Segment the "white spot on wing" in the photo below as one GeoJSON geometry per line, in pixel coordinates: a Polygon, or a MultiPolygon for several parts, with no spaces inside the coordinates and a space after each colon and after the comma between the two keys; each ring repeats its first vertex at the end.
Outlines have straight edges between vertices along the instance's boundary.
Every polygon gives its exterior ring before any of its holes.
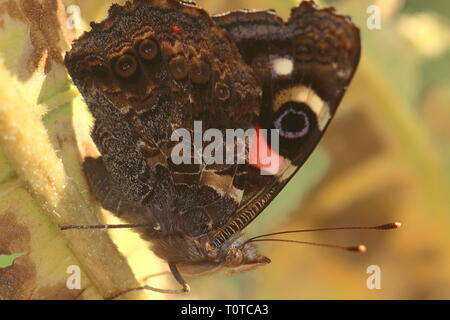
{"type": "Polygon", "coordinates": [[[270,61],[272,61],[272,70],[275,76],[287,76],[291,75],[294,69],[294,64],[292,60],[292,58],[284,57],[277,57],[270,61]]]}

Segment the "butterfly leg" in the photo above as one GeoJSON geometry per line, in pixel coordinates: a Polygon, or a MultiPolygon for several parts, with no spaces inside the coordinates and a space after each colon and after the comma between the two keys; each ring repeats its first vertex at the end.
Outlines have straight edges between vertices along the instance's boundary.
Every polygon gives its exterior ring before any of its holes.
{"type": "Polygon", "coordinates": [[[175,264],[173,264],[169,263],[169,268],[177,282],[182,286],[180,294],[181,293],[187,293],[190,291],[190,287],[181,275],[177,268],[175,264]]]}
{"type": "Polygon", "coordinates": [[[143,290],[147,290],[168,294],[179,294],[188,293],[190,290],[190,288],[186,281],[183,278],[179,272],[175,264],[170,264],[169,262],[169,267],[171,272],[175,279],[182,287],[183,288],[177,289],[161,289],[152,287],[147,285],[140,287],[129,289],[121,292],[113,296],[107,298],[107,300],[112,300],[116,299],[121,296],[130,292],[138,291],[143,290]]]}

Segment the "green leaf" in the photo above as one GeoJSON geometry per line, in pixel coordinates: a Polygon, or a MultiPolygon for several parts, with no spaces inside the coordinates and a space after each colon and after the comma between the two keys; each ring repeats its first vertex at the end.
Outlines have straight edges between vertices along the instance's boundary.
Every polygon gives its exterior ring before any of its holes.
{"type": "Polygon", "coordinates": [[[26,252],[20,252],[22,253],[17,253],[10,255],[0,255],[0,268],[5,268],[11,266],[16,259],[28,253],[26,252]]]}

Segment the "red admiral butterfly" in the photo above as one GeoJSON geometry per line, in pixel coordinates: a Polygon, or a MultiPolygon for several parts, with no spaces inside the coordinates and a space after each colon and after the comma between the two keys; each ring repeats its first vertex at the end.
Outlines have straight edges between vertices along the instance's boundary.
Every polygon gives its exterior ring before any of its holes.
{"type": "Polygon", "coordinates": [[[161,290],[147,286],[140,288],[172,293],[189,291],[180,273],[203,274],[221,269],[228,272],[242,272],[271,262],[258,252],[251,242],[260,241],[260,237],[247,239],[240,233],[277,195],[302,165],[316,146],[334,115],[358,65],[360,54],[360,31],[347,17],[336,14],[332,8],[318,9],[313,2],[305,1],[292,10],[290,19],[285,22],[272,11],[243,10],[215,16],[211,16],[191,2],[172,0],[136,0],[123,6],[113,5],[109,11],[109,17],[100,23],[91,23],[92,30],[79,38],[65,57],[65,63],[73,80],[85,99],[95,119],[92,136],[101,154],[99,159],[87,158],[84,165],[92,192],[101,205],[130,224],[115,226],[67,226],[62,228],[136,227],[144,239],[150,242],[155,253],[167,262],[175,278],[182,286],[182,290],[161,290]],[[172,135],[175,130],[184,128],[189,134],[194,132],[194,121],[201,121],[204,130],[215,129],[224,134],[227,129],[277,129],[279,133],[278,168],[273,174],[261,174],[262,165],[249,162],[248,158],[242,163],[175,163],[171,156],[175,147],[172,135]]]}

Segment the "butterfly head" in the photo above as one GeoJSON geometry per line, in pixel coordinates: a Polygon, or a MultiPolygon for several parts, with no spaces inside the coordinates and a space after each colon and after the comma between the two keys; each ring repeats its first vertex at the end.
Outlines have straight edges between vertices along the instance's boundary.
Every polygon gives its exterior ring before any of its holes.
{"type": "MultiPolygon", "coordinates": [[[[164,259],[177,265],[180,271],[185,274],[196,275],[201,275],[208,274],[220,271],[227,273],[239,273],[249,271],[259,266],[265,265],[271,262],[271,260],[258,252],[255,246],[251,243],[247,242],[247,238],[239,234],[235,234],[217,248],[214,248],[208,237],[204,237],[195,239],[183,239],[188,242],[181,243],[170,249],[166,247],[164,252],[159,252],[158,248],[154,247],[154,249],[164,259]],[[182,253],[184,259],[176,261],[166,255],[169,253],[172,254],[176,252],[179,258],[182,253]],[[186,244],[190,248],[186,251],[186,244]],[[189,256],[185,255],[189,252],[189,256]]],[[[165,241],[166,246],[169,243],[165,241]]]]}
{"type": "Polygon", "coordinates": [[[232,273],[238,273],[248,271],[253,269],[259,266],[265,265],[271,262],[271,260],[258,252],[255,246],[247,241],[247,240],[244,236],[240,236],[231,240],[230,242],[225,242],[222,246],[219,256],[222,260],[222,264],[224,268],[223,272],[232,273]]]}

